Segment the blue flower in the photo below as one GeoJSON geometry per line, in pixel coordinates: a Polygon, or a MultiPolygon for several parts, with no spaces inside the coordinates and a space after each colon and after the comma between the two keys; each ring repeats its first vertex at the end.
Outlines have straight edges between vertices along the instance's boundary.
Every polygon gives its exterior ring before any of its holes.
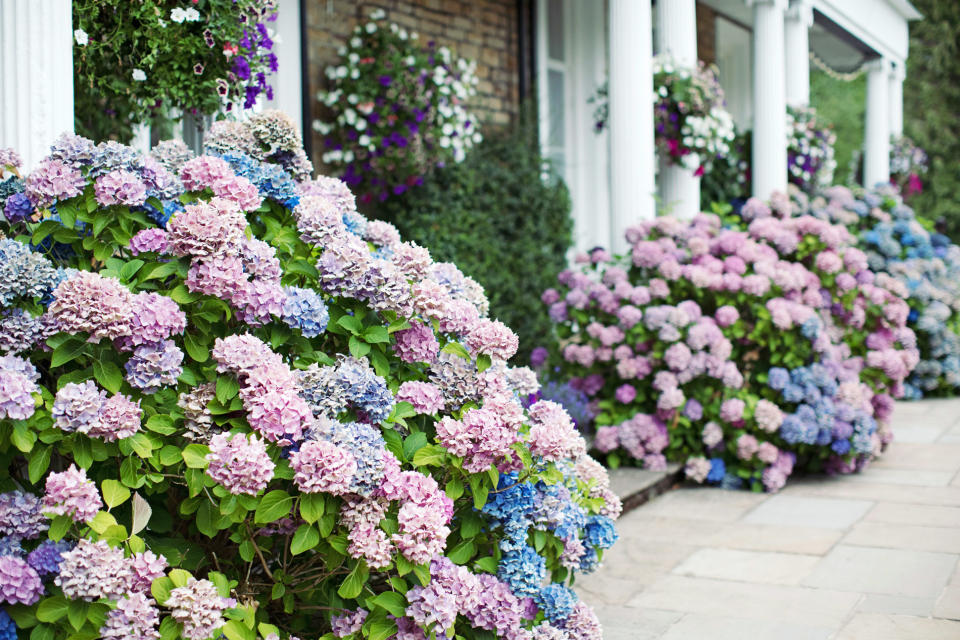
{"type": "Polygon", "coordinates": [[[842,456],[847,454],[850,450],[851,446],[849,440],[835,440],[831,445],[831,449],[837,454],[842,456]]]}
{"type": "Polygon", "coordinates": [[[283,320],[290,327],[300,329],[303,336],[310,338],[317,337],[325,331],[329,320],[328,309],[318,294],[311,289],[306,289],[295,287],[284,287],[286,297],[283,307],[283,320]]]}
{"type": "Polygon", "coordinates": [[[69,542],[64,540],[59,541],[45,540],[39,546],[29,553],[27,560],[29,565],[42,577],[59,573],[59,567],[62,560],[61,554],[71,549],[73,545],[69,542]]]}
{"type": "Polygon", "coordinates": [[[7,198],[4,210],[4,215],[9,223],[15,223],[27,219],[33,212],[33,207],[30,201],[24,193],[15,193],[7,198]]]}
{"type": "Polygon", "coordinates": [[[552,623],[558,623],[568,618],[576,606],[578,599],[575,593],[570,589],[558,583],[551,583],[541,589],[535,598],[536,603],[547,619],[552,623]]]}
{"type": "Polygon", "coordinates": [[[519,597],[533,597],[539,594],[542,583],[546,577],[546,562],[530,545],[524,545],[521,549],[504,552],[499,563],[497,575],[500,580],[508,584],[515,595],[519,597]]]}
{"type": "Polygon", "coordinates": [[[768,373],[768,386],[772,389],[781,391],[784,390],[789,382],[790,377],[788,372],[786,369],[779,367],[772,367],[768,373]]]}
{"type": "Polygon", "coordinates": [[[618,537],[614,523],[609,517],[595,515],[587,518],[585,541],[589,544],[602,549],[609,549],[617,541],[618,537]]]}
{"type": "Polygon", "coordinates": [[[23,557],[25,553],[20,543],[20,539],[10,536],[0,537],[0,556],[10,556],[23,557]]]}
{"type": "Polygon", "coordinates": [[[725,462],[720,458],[716,457],[710,459],[711,468],[706,478],[706,482],[716,484],[722,481],[726,473],[725,462]]]}
{"type": "Polygon", "coordinates": [[[0,609],[0,640],[17,640],[17,627],[13,621],[6,612],[6,610],[0,609]]]}

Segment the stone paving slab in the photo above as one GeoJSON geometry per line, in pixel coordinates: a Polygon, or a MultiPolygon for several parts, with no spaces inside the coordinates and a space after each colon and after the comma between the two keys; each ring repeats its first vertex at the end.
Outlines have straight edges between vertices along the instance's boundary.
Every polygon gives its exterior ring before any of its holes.
{"type": "MultiPolygon", "coordinates": [[[[620,518],[620,542],[604,556],[604,566],[595,574],[578,579],[576,587],[582,598],[596,608],[608,640],[645,640],[775,638],[806,640],[960,640],[960,403],[960,399],[897,404],[893,417],[895,438],[884,457],[856,476],[793,478],[779,494],[767,495],[683,486],[657,496],[620,518]]],[[[678,481],[630,470],[612,473],[615,489],[636,499],[638,485],[662,489],[678,481]]]]}

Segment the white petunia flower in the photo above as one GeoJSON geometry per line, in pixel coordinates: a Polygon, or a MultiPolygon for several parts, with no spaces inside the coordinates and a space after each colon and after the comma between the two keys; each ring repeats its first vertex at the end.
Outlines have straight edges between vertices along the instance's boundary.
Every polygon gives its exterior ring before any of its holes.
{"type": "Polygon", "coordinates": [[[88,34],[82,29],[76,29],[74,32],[74,38],[76,42],[79,46],[85,46],[88,44],[89,40],[88,34]]]}
{"type": "Polygon", "coordinates": [[[179,24],[184,22],[187,18],[187,14],[185,10],[179,7],[178,7],[171,10],[170,15],[170,20],[179,24]]]}
{"type": "Polygon", "coordinates": [[[134,69],[132,72],[132,80],[140,82],[146,81],[147,77],[144,71],[140,69],[134,69]]]}

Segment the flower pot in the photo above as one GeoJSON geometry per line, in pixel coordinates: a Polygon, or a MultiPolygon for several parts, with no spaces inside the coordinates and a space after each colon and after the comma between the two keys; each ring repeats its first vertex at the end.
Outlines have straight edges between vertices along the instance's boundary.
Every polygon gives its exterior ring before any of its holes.
{"type": "Polygon", "coordinates": [[[658,189],[661,200],[661,213],[683,219],[692,219],[700,210],[700,177],[695,174],[695,170],[686,168],[673,162],[669,155],[659,152],[658,157],[659,166],[658,189]]]}

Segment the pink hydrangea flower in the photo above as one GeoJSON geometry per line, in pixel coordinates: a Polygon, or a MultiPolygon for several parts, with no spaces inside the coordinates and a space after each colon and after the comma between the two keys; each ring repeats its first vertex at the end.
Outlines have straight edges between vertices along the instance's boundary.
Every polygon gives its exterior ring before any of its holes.
{"type": "Polygon", "coordinates": [[[225,610],[236,606],[236,600],[220,596],[215,585],[208,580],[189,577],[186,586],[174,588],[164,606],[171,610],[171,617],[181,625],[183,636],[188,640],[205,640],[211,636],[226,623],[222,615],[225,610]]]}
{"type": "Polygon", "coordinates": [[[403,401],[409,402],[420,414],[433,415],[440,411],[444,405],[442,392],[439,387],[431,383],[415,381],[407,381],[400,386],[395,397],[398,402],[403,401]]]}
{"type": "Polygon", "coordinates": [[[478,322],[465,337],[465,343],[473,355],[484,354],[506,361],[516,353],[519,344],[517,335],[500,321],[484,319],[478,322]]]}
{"type": "Polygon", "coordinates": [[[100,204],[105,206],[116,205],[138,206],[143,204],[147,199],[146,187],[137,174],[128,171],[117,169],[101,176],[96,179],[94,187],[96,200],[100,204]]]}
{"type": "Polygon", "coordinates": [[[103,506],[99,493],[94,482],[88,479],[84,469],[78,469],[74,463],[69,468],[61,473],[53,472],[48,475],[46,481],[46,490],[43,500],[43,512],[58,515],[67,515],[76,522],[85,523],[89,522],[103,506]]]}
{"type": "Polygon", "coordinates": [[[248,495],[255,496],[266,488],[273,476],[275,465],[268,455],[265,443],[253,434],[246,435],[238,433],[229,438],[224,434],[217,434],[209,441],[210,452],[206,457],[209,463],[206,473],[231,493],[237,495],[248,495]]]}
{"type": "Polygon", "coordinates": [[[301,445],[300,450],[290,455],[290,464],[295,473],[294,480],[300,490],[306,493],[326,492],[335,495],[342,495],[349,492],[353,477],[357,470],[357,463],[350,452],[330,442],[310,440],[301,445]]]}
{"type": "Polygon", "coordinates": [[[163,230],[158,228],[151,228],[140,231],[131,238],[129,245],[132,255],[137,256],[141,253],[148,252],[154,252],[161,254],[166,252],[168,241],[167,233],[163,230]]]}

